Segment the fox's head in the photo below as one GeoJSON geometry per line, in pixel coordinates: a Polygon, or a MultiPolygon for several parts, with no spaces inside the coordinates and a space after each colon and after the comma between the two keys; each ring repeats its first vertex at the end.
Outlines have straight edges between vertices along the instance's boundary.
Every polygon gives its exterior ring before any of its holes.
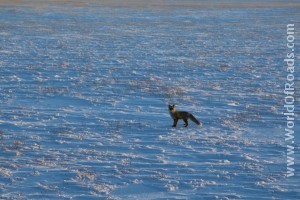
{"type": "Polygon", "coordinates": [[[172,105],[169,104],[169,110],[171,111],[175,110],[175,105],[174,104],[172,105]]]}

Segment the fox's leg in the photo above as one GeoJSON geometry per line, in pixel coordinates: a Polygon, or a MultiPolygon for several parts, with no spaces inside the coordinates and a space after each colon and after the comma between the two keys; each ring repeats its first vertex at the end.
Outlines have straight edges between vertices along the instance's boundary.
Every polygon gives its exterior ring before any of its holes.
{"type": "Polygon", "coordinates": [[[184,119],[185,125],[186,128],[188,125],[188,119],[184,119]]]}
{"type": "Polygon", "coordinates": [[[179,119],[174,119],[173,127],[176,127],[178,120],[179,119]]]}

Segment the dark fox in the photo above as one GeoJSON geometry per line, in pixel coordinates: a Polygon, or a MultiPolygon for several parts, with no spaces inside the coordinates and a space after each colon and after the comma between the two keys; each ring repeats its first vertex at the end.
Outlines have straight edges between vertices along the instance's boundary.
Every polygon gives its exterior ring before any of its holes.
{"type": "Polygon", "coordinates": [[[178,120],[181,119],[185,122],[185,127],[189,126],[188,125],[188,119],[190,119],[198,125],[202,125],[200,121],[195,118],[192,114],[186,111],[178,111],[175,109],[175,105],[174,104],[172,105],[169,104],[169,111],[170,115],[174,121],[173,126],[174,127],[178,126],[177,125],[178,120]]]}

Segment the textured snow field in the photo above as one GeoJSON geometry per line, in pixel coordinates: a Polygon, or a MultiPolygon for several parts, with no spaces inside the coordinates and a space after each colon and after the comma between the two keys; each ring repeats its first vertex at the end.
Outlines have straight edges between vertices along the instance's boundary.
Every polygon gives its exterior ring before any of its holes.
{"type": "MultiPolygon", "coordinates": [[[[283,60],[286,54],[286,25],[294,22],[299,30],[299,4],[290,2],[264,3],[256,2],[226,1],[222,3],[203,1],[182,2],[178,1],[100,1],[47,1],[43,3],[31,0],[23,2],[15,1],[0,1],[0,181],[0,199],[300,199],[300,180],[298,171],[294,177],[286,178],[286,145],[284,139],[285,119],[282,114],[284,97],[283,91],[286,75],[283,60]],[[182,121],[174,129],[167,108],[168,103],[175,103],[178,109],[190,111],[204,124],[201,128],[191,122],[189,127],[185,128],[182,121]]],[[[295,154],[295,169],[299,171],[299,154],[295,154]]],[[[299,134],[299,125],[294,131],[299,134]]],[[[299,49],[299,40],[295,39],[299,49]]],[[[299,144],[294,147],[299,150],[299,144]]]]}

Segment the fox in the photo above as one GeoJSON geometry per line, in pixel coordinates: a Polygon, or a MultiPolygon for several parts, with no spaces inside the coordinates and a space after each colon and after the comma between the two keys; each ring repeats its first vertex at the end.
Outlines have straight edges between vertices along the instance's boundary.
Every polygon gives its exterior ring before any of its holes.
{"type": "Polygon", "coordinates": [[[169,113],[173,120],[174,120],[173,125],[173,127],[176,127],[177,125],[178,120],[181,119],[185,122],[185,127],[189,126],[188,125],[188,119],[190,119],[198,125],[202,126],[202,124],[199,120],[194,117],[194,115],[186,111],[178,111],[175,109],[175,105],[174,104],[172,105],[169,104],[169,113]]]}

